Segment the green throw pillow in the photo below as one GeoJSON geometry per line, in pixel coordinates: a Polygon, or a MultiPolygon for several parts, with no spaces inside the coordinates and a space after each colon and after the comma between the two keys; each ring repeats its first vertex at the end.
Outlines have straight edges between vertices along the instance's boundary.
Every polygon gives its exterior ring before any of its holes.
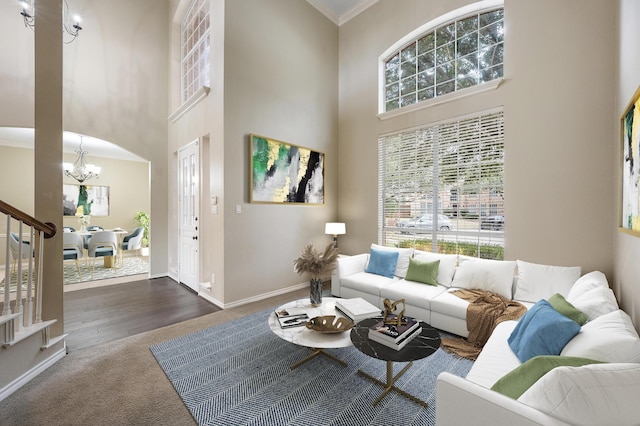
{"type": "Polygon", "coordinates": [[[561,366],[566,366],[577,367],[590,364],[599,364],[604,362],[585,358],[562,356],[536,356],[527,361],[501,378],[493,385],[491,389],[514,399],[517,399],[538,380],[553,368],[561,366]]]}
{"type": "Polygon", "coordinates": [[[429,262],[420,261],[410,258],[409,261],[409,266],[407,274],[405,278],[406,280],[418,282],[436,286],[440,260],[429,262]]]}
{"type": "Polygon", "coordinates": [[[584,325],[588,320],[588,316],[576,308],[569,302],[560,294],[556,293],[549,298],[548,301],[555,310],[565,316],[571,319],[580,325],[584,325]]]}

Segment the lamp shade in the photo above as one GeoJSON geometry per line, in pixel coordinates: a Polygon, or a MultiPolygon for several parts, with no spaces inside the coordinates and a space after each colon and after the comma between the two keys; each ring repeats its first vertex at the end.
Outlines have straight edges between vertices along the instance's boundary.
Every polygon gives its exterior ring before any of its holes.
{"type": "Polygon", "coordinates": [[[334,223],[326,223],[325,228],[325,234],[334,235],[341,235],[346,234],[346,227],[345,223],[338,223],[332,222],[334,223]]]}

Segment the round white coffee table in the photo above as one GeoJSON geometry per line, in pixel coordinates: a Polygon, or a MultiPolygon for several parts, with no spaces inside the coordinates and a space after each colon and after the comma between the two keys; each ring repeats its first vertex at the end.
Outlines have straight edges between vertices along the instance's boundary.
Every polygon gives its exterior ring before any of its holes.
{"type": "MultiPolygon", "coordinates": [[[[313,352],[304,359],[292,365],[290,369],[294,369],[317,356],[322,355],[326,356],[344,366],[348,365],[343,361],[323,349],[348,347],[353,345],[350,336],[349,332],[338,333],[330,334],[322,333],[309,329],[305,326],[286,328],[281,328],[274,310],[269,317],[268,322],[271,329],[275,334],[284,340],[297,345],[310,348],[313,352]]],[[[308,315],[310,319],[317,316],[332,315],[343,317],[335,308],[335,303],[338,298],[328,297],[323,297],[321,306],[311,306],[309,298],[297,300],[287,303],[277,308],[276,310],[291,309],[302,310],[308,315]]]]}

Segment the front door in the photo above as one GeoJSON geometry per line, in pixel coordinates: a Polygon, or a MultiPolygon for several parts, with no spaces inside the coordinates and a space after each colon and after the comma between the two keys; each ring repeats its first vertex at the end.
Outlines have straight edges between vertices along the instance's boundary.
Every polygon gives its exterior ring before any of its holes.
{"type": "Polygon", "coordinates": [[[199,292],[199,225],[198,221],[199,211],[199,142],[195,141],[179,150],[179,165],[178,169],[179,179],[178,187],[180,204],[179,209],[180,224],[179,229],[179,281],[195,291],[199,292]]]}

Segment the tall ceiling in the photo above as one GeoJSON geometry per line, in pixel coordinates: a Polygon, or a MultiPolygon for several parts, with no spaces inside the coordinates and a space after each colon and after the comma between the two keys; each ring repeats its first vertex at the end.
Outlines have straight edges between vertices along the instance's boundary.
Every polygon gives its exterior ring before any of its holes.
{"type": "MultiPolygon", "coordinates": [[[[353,18],[377,2],[379,0],[306,0],[312,5],[336,24],[339,26],[353,18]]],[[[84,147],[91,155],[131,160],[136,161],[144,161],[139,157],[111,143],[94,138],[83,136],[83,143],[84,147]]],[[[0,127],[0,145],[6,145],[33,148],[33,129],[5,128],[0,127]]],[[[79,145],[80,135],[64,132],[63,143],[63,148],[64,152],[74,152],[79,145]]]]}
{"type": "Polygon", "coordinates": [[[312,5],[339,26],[356,16],[378,1],[379,0],[306,0],[312,5]]]}

